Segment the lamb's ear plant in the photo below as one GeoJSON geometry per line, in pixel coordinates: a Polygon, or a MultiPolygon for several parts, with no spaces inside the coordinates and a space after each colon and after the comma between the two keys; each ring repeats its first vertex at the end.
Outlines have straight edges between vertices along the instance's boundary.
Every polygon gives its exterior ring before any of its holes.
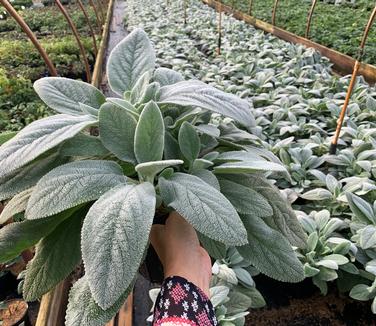
{"type": "Polygon", "coordinates": [[[10,260],[27,248],[36,245],[36,256],[27,266],[23,291],[25,299],[31,301],[40,297],[68,275],[83,258],[85,275],[75,283],[70,292],[66,320],[67,325],[102,325],[114,315],[132,289],[138,269],[149,246],[149,233],[155,216],[177,210],[199,233],[208,251],[218,255],[231,245],[261,272],[282,281],[297,282],[304,278],[303,268],[290,245],[305,246],[305,235],[293,212],[279,192],[266,178],[265,173],[286,173],[284,167],[265,151],[251,146],[257,137],[249,133],[256,125],[248,102],[196,80],[184,81],[180,74],[165,68],[155,69],[155,55],[152,44],[143,30],[136,29],[115,48],[109,58],[107,70],[110,87],[120,98],[107,98],[96,88],[83,82],[62,78],[44,78],[36,82],[34,87],[41,99],[58,114],[32,123],[0,147],[0,200],[11,199],[0,219],[3,224],[15,213],[24,212],[24,221],[5,225],[0,231],[0,262],[10,260]]]}

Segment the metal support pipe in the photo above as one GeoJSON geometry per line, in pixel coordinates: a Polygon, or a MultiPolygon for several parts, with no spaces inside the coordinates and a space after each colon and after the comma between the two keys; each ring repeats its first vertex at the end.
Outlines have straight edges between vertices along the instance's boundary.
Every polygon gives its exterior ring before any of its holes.
{"type": "Polygon", "coordinates": [[[272,25],[275,26],[276,14],[277,9],[279,1],[280,0],[275,0],[274,7],[273,5],[272,18],[272,25]]]}
{"type": "Polygon", "coordinates": [[[0,0],[0,4],[5,8],[8,13],[12,16],[22,29],[27,35],[28,37],[40,54],[48,68],[49,72],[51,76],[57,76],[57,71],[54,65],[49,57],[47,53],[41,45],[34,34],[30,28],[23,19],[17,12],[10,3],[6,0],[0,0]]]}
{"type": "Polygon", "coordinates": [[[89,0],[89,3],[93,9],[94,13],[95,13],[96,19],[98,26],[99,31],[101,32],[102,30],[102,23],[99,16],[98,10],[93,1],[94,0],[89,0]]]}
{"type": "Polygon", "coordinates": [[[103,4],[101,0],[97,0],[98,5],[99,4],[98,6],[100,10],[101,22],[102,26],[104,24],[105,18],[105,11],[103,7],[103,4]]]}
{"type": "Polygon", "coordinates": [[[249,4],[248,15],[252,16],[250,15],[252,15],[252,10],[253,0],[249,0],[249,4]]]}
{"type": "Polygon", "coordinates": [[[217,51],[217,55],[220,55],[221,53],[222,34],[222,3],[220,3],[219,6],[218,24],[218,42],[217,51]]]}
{"type": "Polygon", "coordinates": [[[77,29],[75,25],[65,8],[60,1],[61,0],[55,0],[56,3],[69,25],[75,37],[81,53],[82,58],[84,62],[86,72],[87,82],[89,82],[90,84],[91,78],[90,66],[87,57],[86,51],[80,39],[80,37],[77,29]]]}
{"type": "Polygon", "coordinates": [[[307,24],[305,34],[305,38],[309,38],[310,29],[313,15],[315,7],[316,7],[317,1],[318,0],[313,0],[308,15],[307,20],[307,24]]]}
{"type": "Polygon", "coordinates": [[[184,25],[188,24],[187,23],[187,0],[184,0],[184,25]]]}
{"type": "Polygon", "coordinates": [[[376,4],[367,23],[360,45],[359,50],[356,62],[355,62],[353,71],[350,83],[347,92],[344,104],[341,111],[338,121],[336,131],[331,143],[330,150],[330,154],[335,154],[338,142],[339,137],[342,127],[344,119],[347,109],[351,96],[355,83],[357,74],[359,70],[361,63],[360,63],[364,54],[364,49],[369,32],[375,20],[376,16],[376,4]]]}
{"type": "Polygon", "coordinates": [[[95,55],[96,57],[98,52],[97,43],[94,30],[90,21],[90,19],[84,6],[81,0],[77,0],[78,3],[84,15],[88,25],[90,32],[92,36],[94,49],[95,55]]]}

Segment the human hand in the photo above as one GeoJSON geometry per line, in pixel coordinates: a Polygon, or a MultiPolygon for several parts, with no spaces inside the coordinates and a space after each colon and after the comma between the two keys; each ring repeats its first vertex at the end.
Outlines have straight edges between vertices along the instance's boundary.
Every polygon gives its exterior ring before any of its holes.
{"type": "Polygon", "coordinates": [[[171,212],[165,225],[153,225],[150,236],[150,240],[162,263],[164,270],[165,278],[172,276],[179,276],[183,277],[197,286],[209,297],[209,285],[211,277],[211,261],[209,256],[205,249],[201,247],[195,230],[183,217],[176,212],[171,212]]]}

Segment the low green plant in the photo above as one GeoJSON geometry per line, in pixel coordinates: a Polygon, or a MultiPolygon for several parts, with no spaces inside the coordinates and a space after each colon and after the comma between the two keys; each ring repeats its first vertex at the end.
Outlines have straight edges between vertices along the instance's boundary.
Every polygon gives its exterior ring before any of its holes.
{"type": "Polygon", "coordinates": [[[341,230],[348,228],[347,223],[338,218],[331,218],[329,210],[323,210],[318,212],[313,211],[308,215],[301,213],[299,219],[308,235],[307,246],[304,250],[298,249],[298,256],[304,264],[305,277],[312,277],[313,283],[318,286],[323,294],[327,294],[328,289],[327,282],[338,279],[338,271],[342,270],[352,274],[359,274],[358,268],[353,264],[357,250],[356,246],[349,240],[343,238],[340,234],[341,230]]]}
{"type": "Polygon", "coordinates": [[[138,270],[149,244],[149,233],[155,216],[175,209],[196,228],[209,252],[224,246],[236,246],[238,253],[264,274],[282,281],[297,282],[304,278],[303,268],[290,245],[304,247],[306,237],[293,211],[276,188],[266,178],[265,173],[287,173],[282,165],[272,160],[269,152],[249,145],[255,138],[249,131],[256,127],[249,103],[197,80],[184,81],[181,74],[165,68],[155,69],[155,52],[145,32],[137,28],[113,50],[108,60],[107,73],[110,86],[121,98],[105,98],[101,92],[89,84],[64,78],[43,78],[34,84],[36,92],[48,106],[59,113],[30,124],[0,148],[0,199],[10,199],[0,218],[0,224],[16,213],[24,212],[25,220],[19,223],[12,223],[0,229],[0,262],[11,259],[30,246],[37,244],[35,257],[27,266],[23,289],[25,300],[35,300],[48,291],[72,271],[82,258],[85,266],[85,276],[75,283],[70,293],[66,319],[66,325],[101,325],[115,314],[131,290],[138,270]]]}

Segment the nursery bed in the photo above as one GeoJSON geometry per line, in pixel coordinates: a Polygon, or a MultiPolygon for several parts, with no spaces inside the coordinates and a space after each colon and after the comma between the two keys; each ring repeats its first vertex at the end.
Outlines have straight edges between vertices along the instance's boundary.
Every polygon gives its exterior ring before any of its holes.
{"type": "MultiPolygon", "coordinates": [[[[47,68],[39,54],[25,34],[10,16],[0,21],[0,132],[7,131],[17,131],[34,120],[47,116],[50,112],[44,104],[37,97],[32,87],[33,81],[49,74],[47,68]]],[[[71,32],[66,21],[56,6],[51,5],[41,8],[26,8],[19,12],[36,36],[56,67],[59,75],[70,78],[86,80],[86,73],[76,41],[71,32]]],[[[95,60],[95,55],[93,39],[85,18],[81,10],[77,4],[70,4],[66,7],[76,25],[84,47],[87,52],[90,67],[93,71],[95,60]]],[[[96,33],[95,37],[99,46],[101,36],[92,6],[85,4],[85,8],[88,13],[90,21],[96,33]]]]}

